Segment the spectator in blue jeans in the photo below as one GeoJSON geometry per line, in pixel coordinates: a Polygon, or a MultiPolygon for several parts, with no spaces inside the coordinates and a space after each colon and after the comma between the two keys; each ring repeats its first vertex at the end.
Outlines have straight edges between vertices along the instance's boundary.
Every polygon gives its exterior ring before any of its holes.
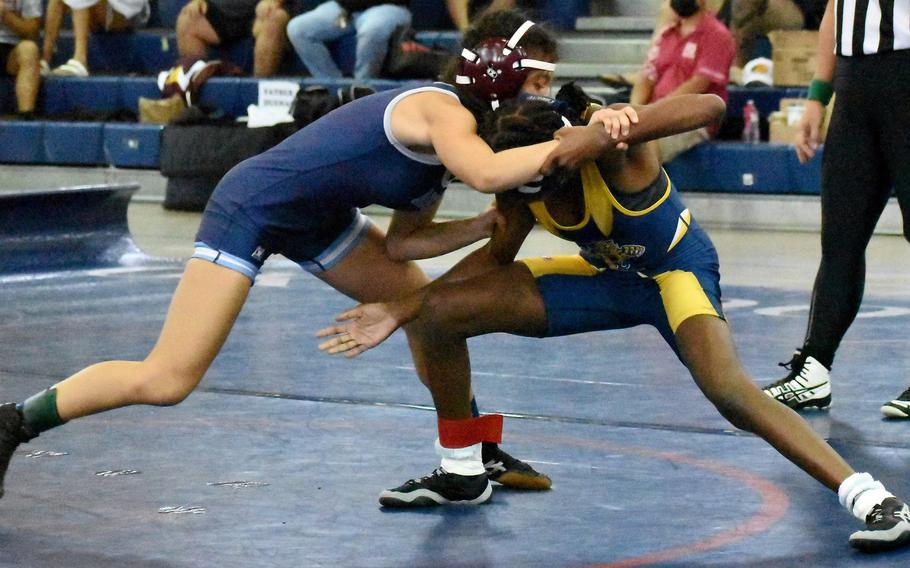
{"type": "Polygon", "coordinates": [[[332,0],[321,4],[315,8],[292,19],[287,26],[287,35],[296,52],[313,77],[337,78],[343,75],[325,44],[349,33],[352,26],[356,33],[357,40],[354,78],[362,80],[379,77],[387,52],[390,38],[395,29],[400,26],[410,26],[411,14],[408,8],[408,0],[332,0]]]}

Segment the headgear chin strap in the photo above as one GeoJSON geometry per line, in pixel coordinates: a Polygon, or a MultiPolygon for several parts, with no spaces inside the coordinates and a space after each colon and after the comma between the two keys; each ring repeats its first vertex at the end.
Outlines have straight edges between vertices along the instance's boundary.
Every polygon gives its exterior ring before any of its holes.
{"type": "Polygon", "coordinates": [[[466,86],[474,95],[491,103],[495,110],[502,100],[514,97],[519,93],[531,68],[553,72],[556,66],[552,63],[529,58],[525,50],[519,44],[522,37],[535,24],[527,20],[509,39],[495,38],[483,41],[472,50],[464,48],[461,55],[463,59],[460,63],[460,72],[455,79],[457,84],[466,86]]]}

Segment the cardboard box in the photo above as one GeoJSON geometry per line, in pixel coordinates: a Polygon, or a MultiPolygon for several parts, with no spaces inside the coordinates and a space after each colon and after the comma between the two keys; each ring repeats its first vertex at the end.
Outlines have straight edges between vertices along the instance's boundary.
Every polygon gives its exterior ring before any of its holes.
{"type": "Polygon", "coordinates": [[[775,86],[807,86],[811,81],[815,72],[816,60],[816,53],[819,35],[817,31],[794,31],[776,30],[767,34],[772,45],[773,79],[775,86]]]}
{"type": "MultiPolygon", "coordinates": [[[[768,116],[769,126],[769,142],[783,144],[793,144],[806,99],[792,98],[783,98],[780,102],[780,110],[772,113],[768,116]]],[[[834,97],[827,108],[826,116],[821,126],[821,140],[824,141],[834,104],[834,97]]]]}
{"type": "Polygon", "coordinates": [[[776,111],[769,115],[769,142],[779,144],[793,144],[797,129],[797,124],[788,124],[786,112],[776,111]]]}

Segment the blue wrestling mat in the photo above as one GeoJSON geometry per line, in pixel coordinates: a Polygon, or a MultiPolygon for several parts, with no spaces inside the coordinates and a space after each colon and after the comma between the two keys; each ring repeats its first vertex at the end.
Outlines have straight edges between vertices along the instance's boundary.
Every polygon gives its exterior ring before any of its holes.
{"type": "MultiPolygon", "coordinates": [[[[538,494],[496,489],[491,505],[474,508],[389,512],[377,507],[378,491],[430,472],[439,463],[432,449],[436,431],[429,395],[414,376],[403,333],[356,360],[333,359],[318,353],[312,334],[353,303],[289,263],[268,264],[224,349],[194,395],[174,408],[133,407],[91,417],[46,433],[16,452],[0,505],[0,567],[141,568],[190,567],[574,568],[656,566],[670,567],[899,566],[910,564],[910,550],[870,557],[849,549],[846,537],[861,526],[837,504],[837,498],[754,436],[734,431],[702,396],[657,332],[644,328],[543,340],[496,335],[471,340],[475,390],[481,410],[507,413],[504,448],[553,477],[553,490],[538,494]]],[[[143,358],[156,338],[182,263],[160,263],[55,273],[0,275],[0,399],[17,401],[97,360],[143,358]]],[[[870,296],[839,351],[833,377],[833,407],[805,416],[857,469],[873,471],[893,492],[910,496],[910,423],[882,420],[877,407],[906,387],[910,299],[880,301],[870,296]]],[[[762,383],[783,376],[775,362],[786,358],[804,334],[809,294],[750,287],[725,288],[726,311],[747,369],[762,383]]]]}

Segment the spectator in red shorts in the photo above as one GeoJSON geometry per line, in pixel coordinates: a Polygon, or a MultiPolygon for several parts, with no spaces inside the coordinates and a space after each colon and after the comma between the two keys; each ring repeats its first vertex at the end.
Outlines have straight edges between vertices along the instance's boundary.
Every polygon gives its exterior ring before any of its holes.
{"type": "MultiPolygon", "coordinates": [[[[709,11],[705,9],[705,0],[671,0],[674,19],[670,25],[656,34],[650,49],[647,60],[635,83],[631,96],[631,104],[648,104],[664,98],[678,95],[707,93],[716,94],[726,101],[730,67],[733,61],[735,50],[734,40],[729,30],[709,11]]],[[[717,130],[701,129],[658,140],[662,162],[669,162],[679,154],[712,137],[717,130]]]]}

